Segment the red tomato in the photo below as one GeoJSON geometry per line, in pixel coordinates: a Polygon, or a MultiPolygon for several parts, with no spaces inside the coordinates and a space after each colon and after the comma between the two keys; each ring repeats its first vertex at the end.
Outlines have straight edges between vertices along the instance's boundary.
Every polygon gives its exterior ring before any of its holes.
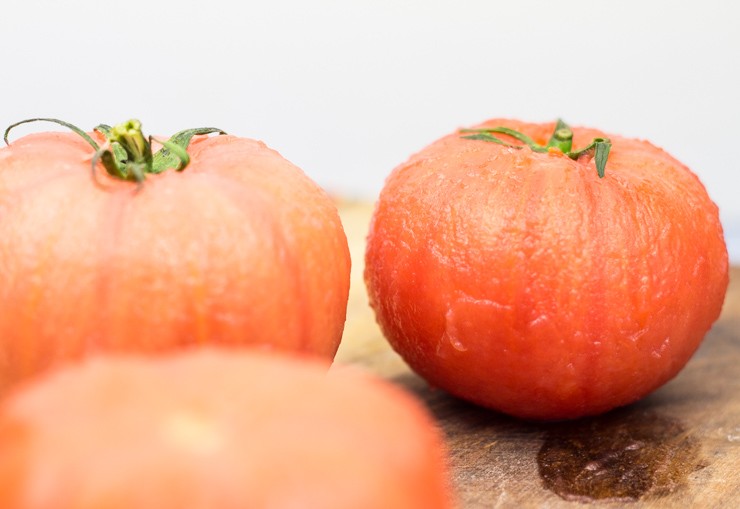
{"type": "Polygon", "coordinates": [[[585,147],[594,139],[602,140],[583,154],[546,146],[554,125],[491,119],[467,140],[464,133],[453,133],[430,145],[393,171],[386,183],[375,209],[368,240],[365,276],[371,302],[385,336],[411,367],[432,384],[478,404],[529,419],[563,419],[598,413],[638,400],[674,377],[690,358],[720,312],[728,282],[728,256],[716,207],[695,175],[667,153],[647,142],[607,135],[592,129],[572,129],[574,146],[585,147]],[[530,136],[533,149],[523,144],[530,136]]]}
{"type": "Polygon", "coordinates": [[[327,371],[327,364],[249,352],[222,352],[209,349],[160,357],[102,357],[40,378],[10,397],[0,413],[0,506],[4,509],[233,509],[241,508],[362,509],[445,509],[451,507],[443,438],[424,407],[408,394],[383,381],[343,369],[327,371]]]}
{"type": "MultiPolygon", "coordinates": [[[[349,285],[350,260],[346,238],[334,202],[298,168],[259,141],[232,136],[196,137],[187,149],[190,161],[186,169],[145,175],[130,160],[131,173],[112,177],[98,164],[97,179],[91,177],[91,160],[102,155],[75,133],[47,132],[23,137],[0,149],[0,389],[62,360],[100,351],[162,351],[196,344],[257,345],[332,358],[338,348],[345,319],[349,285]]],[[[110,146],[121,149],[129,135],[133,153],[145,137],[135,138],[136,125],[125,125],[124,136],[110,146]]],[[[105,148],[98,132],[92,136],[105,148]]]]}

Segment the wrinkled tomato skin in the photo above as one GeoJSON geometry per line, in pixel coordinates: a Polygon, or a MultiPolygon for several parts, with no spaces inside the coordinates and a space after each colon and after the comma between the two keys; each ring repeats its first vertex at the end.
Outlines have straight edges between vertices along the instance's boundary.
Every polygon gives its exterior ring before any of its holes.
{"type": "MultiPolygon", "coordinates": [[[[601,413],[640,399],[675,376],[689,360],[720,313],[728,283],[728,257],[717,209],[699,180],[688,168],[649,142],[608,135],[595,129],[574,128],[574,147],[586,146],[595,137],[609,137],[613,143],[604,178],[599,178],[591,156],[573,160],[558,151],[543,153],[461,138],[459,132],[448,135],[413,156],[389,175],[375,208],[366,249],[365,278],[372,307],[388,341],[407,363],[431,384],[478,404],[527,419],[565,419],[601,413]]],[[[525,133],[541,144],[546,143],[554,125],[495,119],[477,127],[507,126],[525,133]]]]}
{"type": "Polygon", "coordinates": [[[235,136],[197,137],[189,146],[190,166],[179,172],[172,170],[150,176],[139,186],[107,176],[100,166],[96,183],[91,174],[92,148],[80,137],[71,133],[44,133],[22,137],[0,151],[0,391],[33,374],[68,359],[78,359],[92,352],[115,351],[161,352],[203,344],[231,346],[253,345],[333,359],[343,332],[349,287],[350,260],[347,242],[335,204],[328,195],[295,166],[260,142],[235,136]]]}

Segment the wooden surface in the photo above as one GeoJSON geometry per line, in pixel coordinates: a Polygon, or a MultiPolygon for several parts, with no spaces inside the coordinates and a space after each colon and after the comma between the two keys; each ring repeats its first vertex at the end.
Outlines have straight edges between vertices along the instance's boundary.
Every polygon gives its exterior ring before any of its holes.
{"type": "Polygon", "coordinates": [[[639,403],[593,419],[557,424],[540,424],[524,422],[467,404],[429,387],[408,368],[383,339],[368,304],[362,278],[364,243],[372,209],[371,204],[342,203],[339,208],[349,240],[353,264],[350,298],[344,338],[335,362],[359,365],[409,390],[426,403],[447,436],[453,480],[461,509],[509,507],[523,508],[532,507],[562,508],[590,505],[605,507],[670,507],[727,508],[740,507],[740,268],[733,269],[722,316],[709,333],[699,351],[675,379],[639,403]],[[621,498],[594,498],[619,493],[621,498]],[[573,474],[566,483],[557,476],[573,474]],[[585,497],[571,482],[587,490],[585,497]]]}

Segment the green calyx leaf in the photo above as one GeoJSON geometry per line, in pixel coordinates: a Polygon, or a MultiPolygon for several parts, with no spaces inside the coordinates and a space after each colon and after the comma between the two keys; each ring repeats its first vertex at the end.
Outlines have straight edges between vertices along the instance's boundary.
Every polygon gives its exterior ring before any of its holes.
{"type": "Polygon", "coordinates": [[[499,138],[495,137],[490,133],[506,134],[520,141],[536,152],[547,152],[547,148],[539,145],[530,138],[524,134],[509,128],[501,126],[500,127],[477,129],[462,129],[461,132],[466,133],[475,133],[468,136],[462,136],[466,139],[475,139],[497,143],[508,147],[520,149],[522,145],[513,145],[505,142],[499,138]]]}
{"type": "Polygon", "coordinates": [[[467,133],[462,139],[476,140],[490,142],[517,149],[521,149],[525,146],[529,147],[533,152],[546,153],[552,148],[558,149],[573,160],[587,154],[593,154],[595,165],[597,169],[597,173],[600,178],[604,178],[606,165],[612,142],[607,138],[594,138],[590,144],[579,150],[572,150],[573,131],[564,121],[558,119],[553,133],[546,145],[538,144],[528,136],[516,130],[501,126],[491,128],[469,129],[461,129],[460,133],[467,133]],[[500,138],[496,137],[493,133],[500,134],[505,134],[523,143],[523,145],[514,145],[506,142],[500,138]]]}
{"type": "Polygon", "coordinates": [[[50,118],[31,118],[33,119],[28,119],[17,122],[7,127],[4,133],[4,141],[6,145],[9,145],[8,137],[11,130],[18,126],[28,123],[42,121],[55,123],[64,127],[68,128],[79,135],[97,150],[99,147],[97,143],[84,131],[73,125],[61,120],[50,118]]]}
{"type": "Polygon", "coordinates": [[[183,171],[190,161],[187,149],[194,136],[216,133],[222,135],[227,133],[219,128],[197,128],[180,131],[165,141],[155,140],[163,146],[154,154],[152,147],[153,137],[144,137],[139,120],[130,120],[112,127],[105,124],[98,125],[93,129],[105,136],[106,142],[102,147],[89,135],[80,128],[61,120],[49,118],[34,118],[15,123],[8,127],[4,134],[4,142],[9,145],[8,136],[12,129],[22,124],[39,121],[51,122],[70,129],[88,142],[95,151],[91,162],[93,177],[97,176],[95,170],[99,161],[110,175],[119,179],[142,183],[148,174],[160,173],[173,168],[177,171],[183,171]]]}
{"type": "Polygon", "coordinates": [[[574,160],[587,153],[593,153],[594,160],[597,171],[600,178],[604,178],[606,165],[611,146],[611,141],[607,138],[596,138],[586,147],[578,151],[577,151],[566,154],[574,160]]]}
{"type": "Polygon", "coordinates": [[[182,171],[189,163],[189,157],[186,150],[194,136],[199,135],[206,135],[216,133],[220,135],[227,134],[222,129],[210,128],[197,128],[184,130],[177,133],[168,140],[159,142],[163,147],[153,156],[152,173],[160,173],[168,169],[173,168],[177,171],[182,171]]]}

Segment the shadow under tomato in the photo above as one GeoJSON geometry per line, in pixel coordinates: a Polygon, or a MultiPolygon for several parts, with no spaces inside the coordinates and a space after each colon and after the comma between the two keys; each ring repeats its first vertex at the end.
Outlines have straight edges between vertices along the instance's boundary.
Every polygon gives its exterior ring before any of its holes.
{"type": "MultiPolygon", "coordinates": [[[[598,500],[628,502],[665,496],[678,490],[687,484],[688,476],[707,465],[701,456],[701,442],[681,421],[657,411],[662,402],[660,397],[651,397],[637,403],[599,416],[569,421],[545,423],[525,421],[477,406],[430,387],[421,379],[412,374],[404,374],[394,380],[423,401],[445,431],[451,451],[453,468],[470,470],[472,464],[496,461],[506,463],[501,467],[512,477],[539,479],[539,485],[567,500],[585,502],[598,500]],[[494,443],[498,452],[495,456],[490,449],[494,443]]],[[[458,472],[455,480],[465,482],[464,476],[458,472]]]]}

